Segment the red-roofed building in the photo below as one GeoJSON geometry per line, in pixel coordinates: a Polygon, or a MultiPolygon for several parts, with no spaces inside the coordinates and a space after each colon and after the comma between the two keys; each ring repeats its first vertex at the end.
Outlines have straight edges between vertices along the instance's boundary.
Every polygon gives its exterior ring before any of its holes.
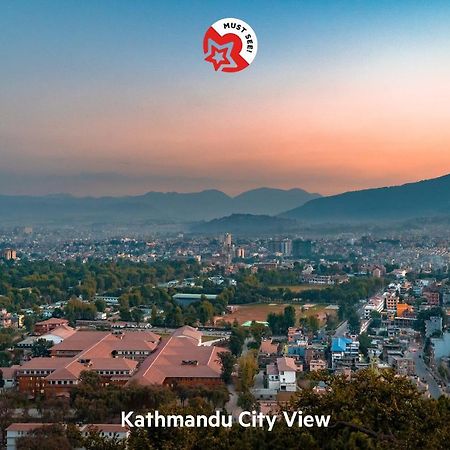
{"type": "Polygon", "coordinates": [[[296,374],[300,369],[296,364],[294,359],[289,357],[281,357],[276,359],[276,363],[267,365],[266,372],[268,389],[274,389],[278,391],[296,391],[297,387],[296,374]]]}
{"type": "Polygon", "coordinates": [[[38,322],[37,322],[34,327],[34,333],[38,335],[41,335],[46,334],[58,327],[65,325],[68,325],[68,320],[59,318],[51,318],[44,321],[38,322]]]}
{"type": "Polygon", "coordinates": [[[51,351],[52,356],[47,358],[34,358],[17,368],[16,377],[19,391],[34,396],[42,394],[46,395],[67,396],[73,386],[79,383],[81,371],[94,371],[98,373],[105,384],[124,385],[131,380],[144,384],[161,384],[172,385],[181,382],[191,384],[221,384],[221,366],[218,353],[225,350],[218,347],[201,345],[202,334],[194,328],[186,326],[175,331],[173,335],[161,341],[160,336],[148,331],[126,331],[118,333],[91,331],[77,331],[62,342],[54,346],[51,351]]]}
{"type": "Polygon", "coordinates": [[[169,338],[162,342],[156,352],[146,359],[137,372],[130,380],[144,385],[153,384],[161,384],[173,386],[178,383],[189,384],[203,384],[212,385],[221,384],[221,365],[218,353],[226,350],[219,347],[201,345],[201,333],[188,325],[175,331],[169,338]]]}

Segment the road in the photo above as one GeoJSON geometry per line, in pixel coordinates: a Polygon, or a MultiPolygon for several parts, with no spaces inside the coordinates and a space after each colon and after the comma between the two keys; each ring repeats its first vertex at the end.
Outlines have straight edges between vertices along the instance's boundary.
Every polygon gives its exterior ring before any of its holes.
{"type": "MultiPolygon", "coordinates": [[[[335,331],[333,336],[337,338],[338,337],[344,337],[348,331],[348,322],[344,321],[337,327],[335,331]]],[[[364,309],[367,303],[368,302],[365,302],[358,308],[356,314],[357,312],[358,317],[363,317],[364,313],[364,309]]]]}
{"type": "Polygon", "coordinates": [[[344,321],[337,327],[334,333],[334,337],[338,338],[339,337],[344,337],[348,330],[348,322],[346,321],[344,321]]]}
{"type": "Polygon", "coordinates": [[[405,356],[409,356],[414,359],[415,365],[416,375],[420,377],[421,380],[424,379],[428,386],[428,392],[430,393],[431,397],[437,399],[442,395],[441,389],[427,367],[423,360],[423,354],[420,348],[415,351],[407,351],[405,356]]]}
{"type": "MultiPolygon", "coordinates": [[[[228,392],[229,390],[230,396],[229,401],[225,404],[225,408],[228,414],[233,416],[233,418],[236,422],[238,416],[243,411],[237,404],[238,399],[239,395],[233,383],[227,385],[228,392]]],[[[248,345],[251,339],[247,338],[244,343],[241,355],[245,355],[249,350],[248,345]]]]}

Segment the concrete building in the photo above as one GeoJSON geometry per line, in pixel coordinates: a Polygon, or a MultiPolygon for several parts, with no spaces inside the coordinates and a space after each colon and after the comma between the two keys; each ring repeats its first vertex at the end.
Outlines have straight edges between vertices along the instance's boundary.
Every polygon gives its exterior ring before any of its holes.
{"type": "Polygon", "coordinates": [[[47,334],[53,330],[59,327],[64,326],[68,326],[69,321],[67,319],[57,318],[51,318],[44,321],[38,322],[37,322],[34,327],[34,333],[37,335],[42,335],[47,334]]]}
{"type": "Polygon", "coordinates": [[[17,255],[16,250],[10,248],[6,248],[3,252],[2,255],[5,260],[15,260],[17,259],[17,255]]]}
{"type": "Polygon", "coordinates": [[[287,391],[292,392],[296,391],[297,387],[296,374],[299,369],[296,364],[294,358],[285,357],[277,358],[276,363],[267,365],[266,369],[266,373],[268,388],[280,391],[287,391]]]}
{"type": "Polygon", "coordinates": [[[323,359],[314,359],[309,362],[310,371],[313,372],[327,369],[327,364],[325,360],[323,359]]]}
{"type": "Polygon", "coordinates": [[[359,343],[356,339],[355,341],[349,338],[344,337],[332,338],[331,350],[332,368],[334,369],[341,366],[353,367],[359,360],[359,343]]]}
{"type": "Polygon", "coordinates": [[[396,294],[396,292],[387,292],[383,294],[385,300],[386,308],[389,313],[396,314],[398,301],[399,300],[396,294]]]}
{"type": "Polygon", "coordinates": [[[383,297],[381,296],[376,296],[371,298],[370,298],[368,302],[364,308],[364,315],[365,319],[369,319],[371,317],[371,313],[374,311],[380,313],[383,311],[385,302],[383,297]]]}
{"type": "Polygon", "coordinates": [[[175,302],[182,306],[187,306],[195,302],[201,302],[203,297],[204,298],[208,300],[215,300],[217,297],[217,295],[205,294],[201,294],[181,293],[177,293],[172,297],[175,302]]]}
{"type": "Polygon", "coordinates": [[[407,376],[411,376],[415,375],[415,364],[413,358],[409,358],[398,356],[393,356],[392,360],[393,364],[392,365],[393,367],[399,375],[407,376]]]}

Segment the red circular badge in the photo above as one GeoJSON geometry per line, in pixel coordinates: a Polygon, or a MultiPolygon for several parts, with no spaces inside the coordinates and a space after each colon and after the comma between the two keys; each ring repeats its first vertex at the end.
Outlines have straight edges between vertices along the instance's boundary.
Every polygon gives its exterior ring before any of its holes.
{"type": "Polygon", "coordinates": [[[215,71],[230,72],[237,72],[246,68],[251,64],[255,57],[257,52],[257,38],[253,29],[246,23],[240,19],[230,18],[225,18],[216,22],[209,28],[205,34],[203,42],[203,48],[205,56],[205,61],[211,63],[215,71]]]}

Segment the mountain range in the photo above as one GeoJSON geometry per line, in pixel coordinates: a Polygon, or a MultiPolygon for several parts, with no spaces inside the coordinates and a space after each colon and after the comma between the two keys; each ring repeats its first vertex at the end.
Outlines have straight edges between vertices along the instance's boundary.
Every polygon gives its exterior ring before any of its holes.
{"type": "Polygon", "coordinates": [[[97,224],[108,223],[124,225],[134,223],[148,224],[153,223],[178,223],[209,220],[233,214],[275,215],[303,204],[309,200],[320,197],[319,194],[309,193],[301,189],[286,190],[267,188],[258,188],[232,197],[218,190],[207,190],[193,193],[159,192],[150,192],[143,195],[120,197],[74,197],[66,194],[43,196],[16,196],[0,195],[0,223],[17,225],[28,224],[97,224]]]}
{"type": "Polygon", "coordinates": [[[210,221],[193,224],[190,228],[191,232],[199,234],[220,234],[228,232],[234,234],[241,235],[248,235],[255,234],[259,235],[287,233],[298,229],[298,221],[286,218],[263,215],[241,214],[232,214],[232,215],[216,219],[210,221]]]}
{"type": "Polygon", "coordinates": [[[396,186],[348,192],[342,194],[314,199],[300,206],[281,214],[280,217],[289,218],[307,222],[322,223],[375,222],[411,219],[412,218],[425,218],[450,215],[450,174],[440,177],[396,186]]]}

